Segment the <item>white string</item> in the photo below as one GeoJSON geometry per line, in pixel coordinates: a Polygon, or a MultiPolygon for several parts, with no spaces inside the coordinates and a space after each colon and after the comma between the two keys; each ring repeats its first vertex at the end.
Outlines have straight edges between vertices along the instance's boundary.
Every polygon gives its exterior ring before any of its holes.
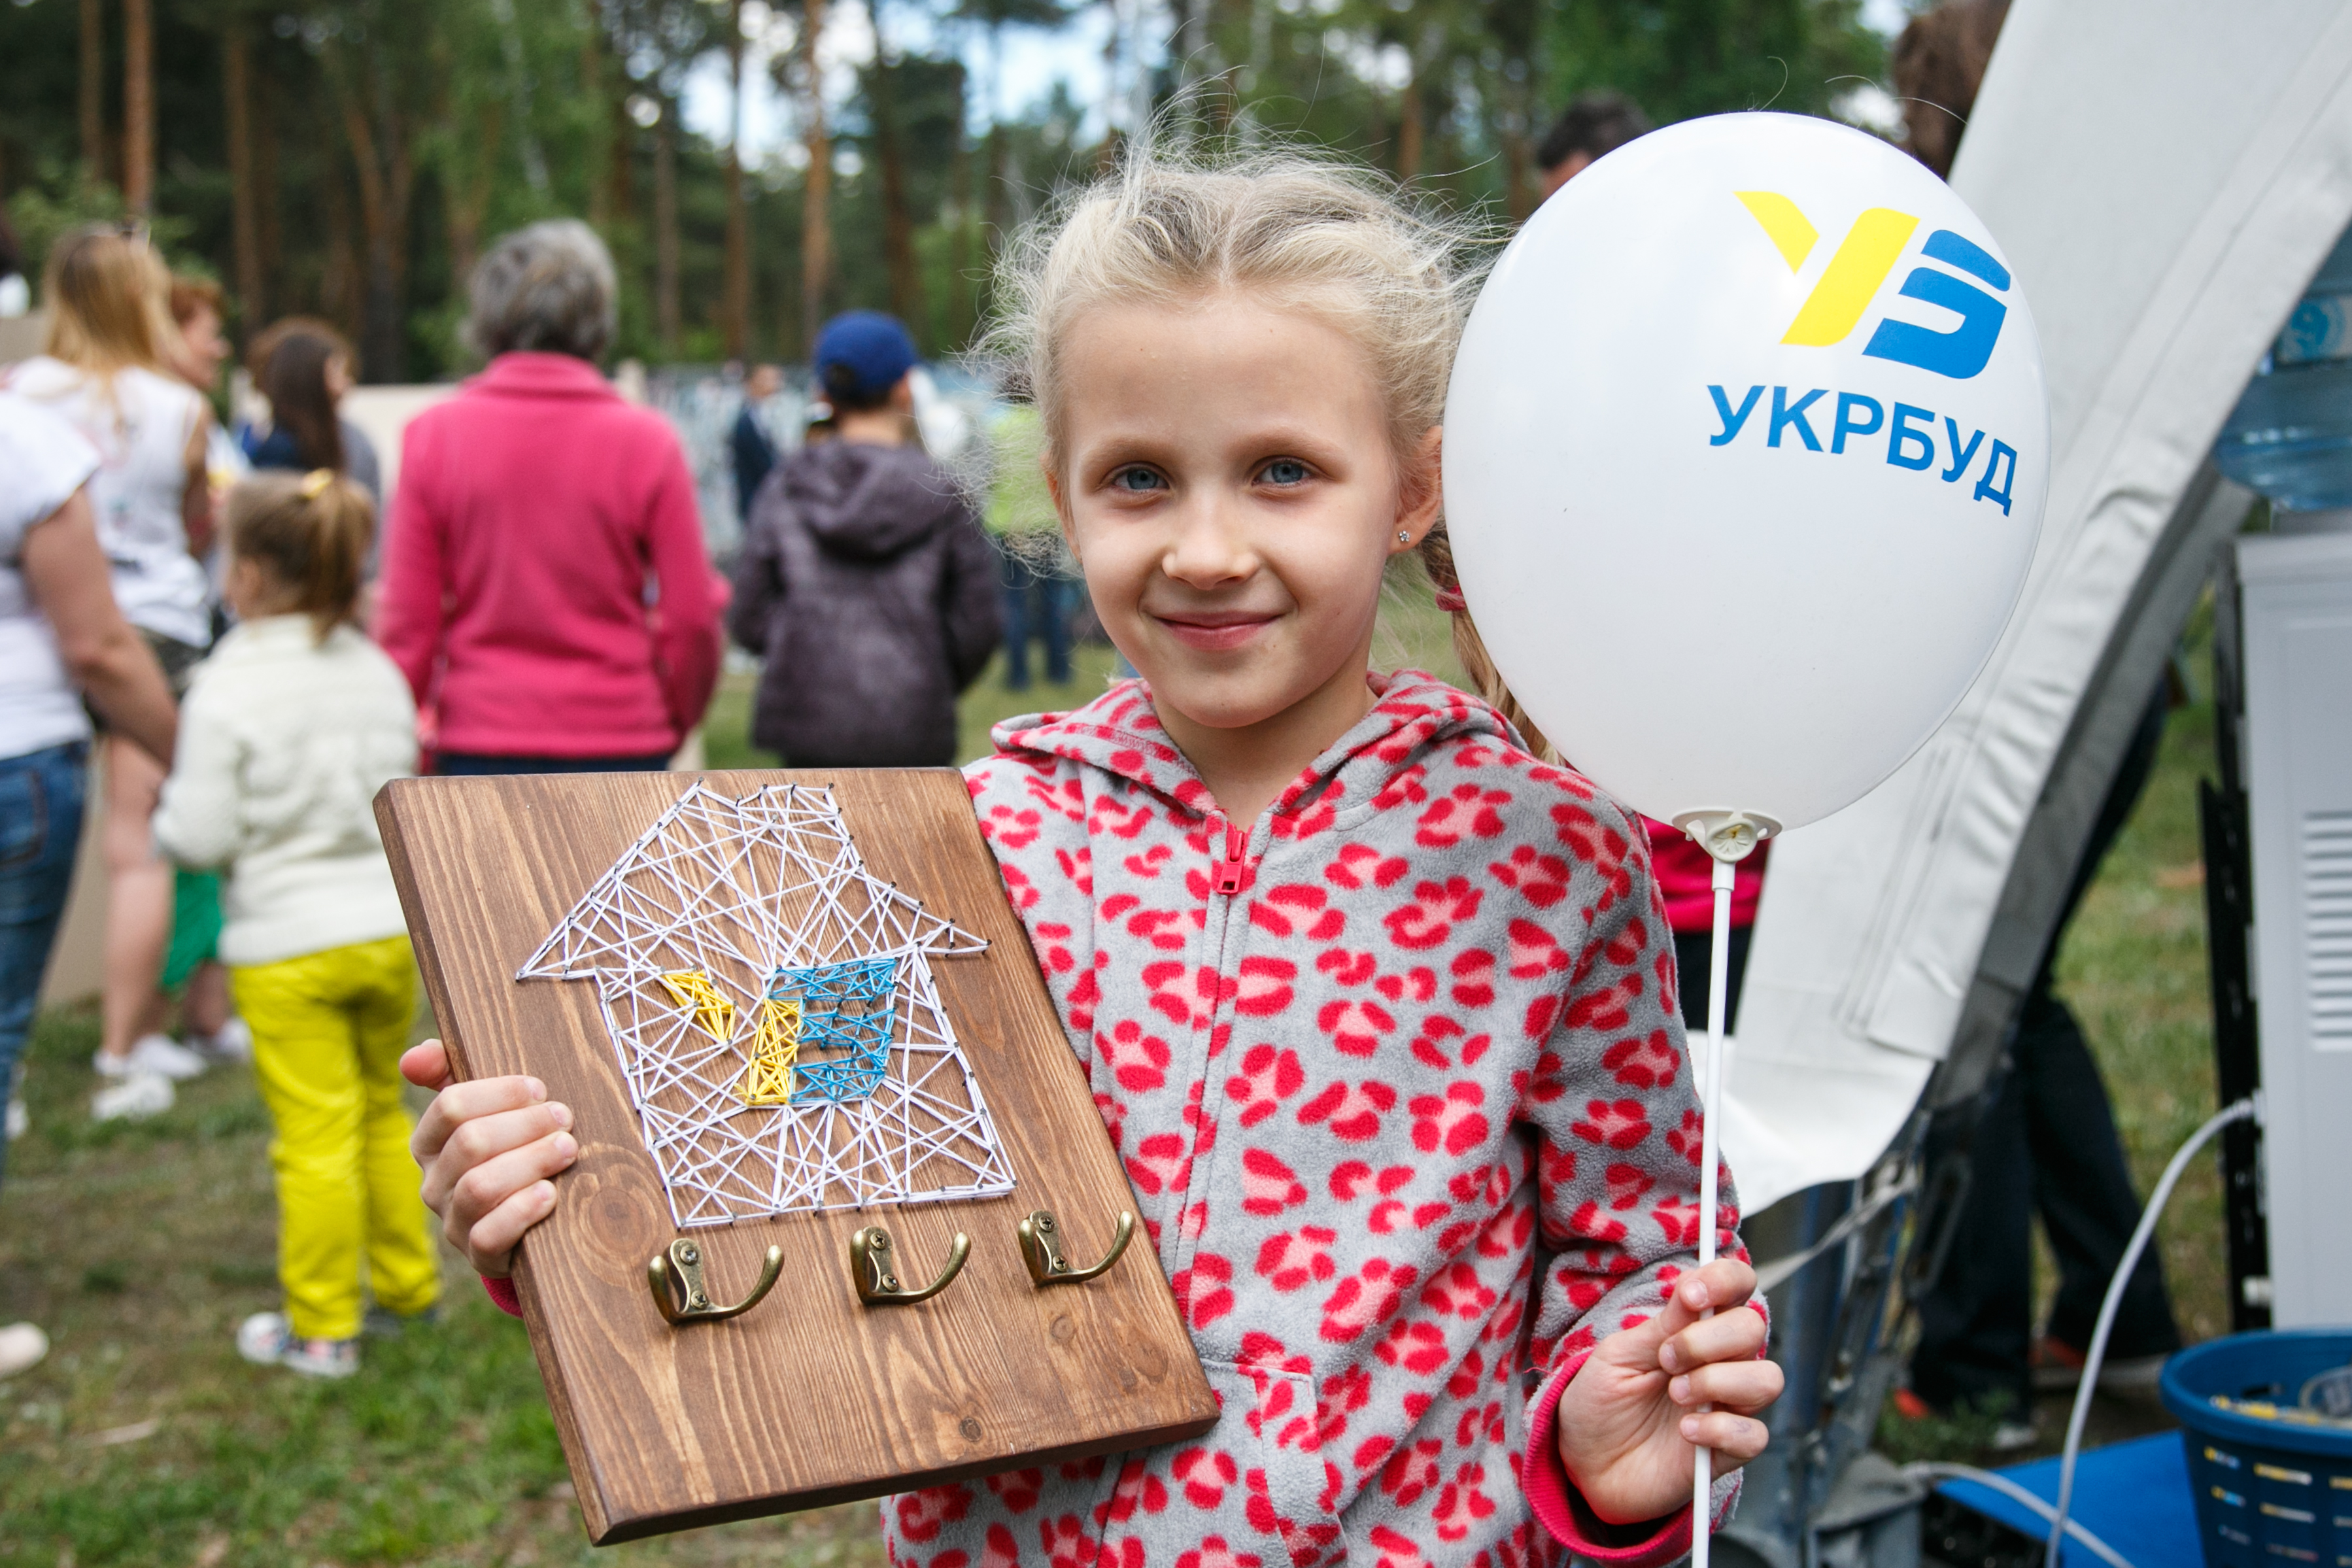
{"type": "Polygon", "coordinates": [[[988,945],[868,873],[828,790],[784,784],[732,800],[696,781],[593,885],[517,973],[517,978],[593,979],[630,1096],[678,1228],[719,1225],[788,1212],[993,1196],[1013,1191],[1013,1176],[978,1085],[940,1001],[928,958],[981,953],[988,945]],[[887,1075],[869,1098],[751,1107],[739,1096],[762,1001],[777,971],[880,959],[895,960],[887,1075]],[[733,1008],[729,1039],[715,1038],[659,977],[689,970],[703,973],[733,1008]]]}

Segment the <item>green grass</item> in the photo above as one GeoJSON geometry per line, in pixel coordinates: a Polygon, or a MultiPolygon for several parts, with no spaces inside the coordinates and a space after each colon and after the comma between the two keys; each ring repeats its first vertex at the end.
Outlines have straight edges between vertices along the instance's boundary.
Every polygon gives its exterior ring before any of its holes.
{"type": "MultiPolygon", "coordinates": [[[[394,1343],[370,1343],[359,1377],[324,1386],[239,1362],[231,1337],[242,1316],[278,1305],[267,1121],[247,1071],[219,1068],[184,1089],[173,1111],[147,1122],[94,1125],[86,1116],[96,1020],[87,1008],[44,1016],[32,1044],[27,1090],[35,1131],[14,1148],[0,1204],[0,1322],[29,1317],[55,1339],[49,1361],[0,1387],[0,1565],[520,1564],[567,1562],[870,1566],[882,1561],[872,1504],[712,1529],[596,1552],[587,1548],[522,1327],[494,1310],[452,1258],[443,1321],[394,1343]]],[[[2193,782],[2211,763],[2211,712],[2200,705],[2174,713],[2158,776],[2068,934],[2060,973],[2112,1084],[2124,1138],[2142,1188],[2212,1103],[2193,782]]],[[[2184,1331],[2200,1338],[2226,1329],[2217,1184],[2208,1163],[2185,1181],[2161,1234],[2184,1331]]],[[[1071,687],[1008,693],[992,668],[963,700],[962,751],[978,755],[992,721],[1029,709],[1073,707],[1109,678],[1110,651],[1090,647],[1071,687]]],[[[1409,576],[1391,594],[1377,658],[1457,678],[1442,616],[1409,576]]],[[[705,733],[712,765],[762,765],[744,737],[751,682],[727,681],[705,733]]],[[[1907,1456],[1975,1454],[1990,1434],[1989,1419],[1967,1418],[1890,1433],[1907,1456]]],[[[2098,1431],[2131,1429],[2146,1411],[2108,1411],[2098,1431]]]]}

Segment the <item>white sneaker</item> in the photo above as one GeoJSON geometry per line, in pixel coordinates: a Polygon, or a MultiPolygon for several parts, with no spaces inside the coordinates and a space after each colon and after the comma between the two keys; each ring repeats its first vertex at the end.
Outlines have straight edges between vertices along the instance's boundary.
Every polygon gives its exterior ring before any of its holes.
{"type": "Polygon", "coordinates": [[[184,1037],[183,1046],[212,1062],[248,1063],[252,1058],[252,1037],[249,1028],[241,1017],[232,1015],[217,1032],[208,1036],[192,1033],[184,1037]]]}
{"type": "Polygon", "coordinates": [[[244,1359],[258,1365],[280,1365],[305,1375],[328,1378],[350,1377],[359,1370],[359,1341],[355,1340],[301,1339],[293,1335],[288,1317],[276,1311],[252,1314],[241,1323],[236,1335],[237,1349],[244,1359]]]}
{"type": "Polygon", "coordinates": [[[25,1137],[30,1129],[29,1114],[22,1099],[11,1099],[6,1106],[5,1142],[15,1142],[25,1137]]]}
{"type": "Polygon", "coordinates": [[[50,1343],[42,1330],[28,1321],[0,1327],[0,1382],[4,1382],[38,1364],[47,1354],[50,1343]]]}
{"type": "Polygon", "coordinates": [[[140,1075],[150,1075],[182,1082],[202,1075],[207,1065],[205,1057],[159,1033],[141,1037],[124,1057],[114,1057],[101,1051],[93,1056],[93,1068],[102,1077],[121,1079],[140,1075]]]}
{"type": "Polygon", "coordinates": [[[92,1112],[94,1121],[139,1120],[170,1110],[176,1098],[172,1080],[151,1073],[139,1073],[128,1077],[108,1088],[102,1089],[92,1099],[92,1112]]]}

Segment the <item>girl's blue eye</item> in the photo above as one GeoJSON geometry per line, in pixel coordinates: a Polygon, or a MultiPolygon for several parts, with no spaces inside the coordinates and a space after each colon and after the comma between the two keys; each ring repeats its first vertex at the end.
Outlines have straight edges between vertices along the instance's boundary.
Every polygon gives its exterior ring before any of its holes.
{"type": "Polygon", "coordinates": [[[1130,493],[1145,493],[1161,487],[1163,481],[1159,474],[1150,468],[1139,466],[1133,466],[1118,470],[1111,479],[1113,488],[1130,493]]]}
{"type": "Polygon", "coordinates": [[[1310,476],[1306,465],[1297,459],[1280,458],[1268,463],[1260,474],[1263,480],[1279,486],[1291,486],[1302,483],[1310,476]]]}

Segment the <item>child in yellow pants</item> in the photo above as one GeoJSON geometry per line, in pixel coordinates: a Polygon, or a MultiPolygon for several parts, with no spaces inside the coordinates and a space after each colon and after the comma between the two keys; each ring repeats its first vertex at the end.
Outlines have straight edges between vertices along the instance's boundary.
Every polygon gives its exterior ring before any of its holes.
{"type": "Polygon", "coordinates": [[[392,1329],[433,1311],[440,1283],[395,1063],[408,1038],[415,1002],[413,955],[370,803],[385,780],[414,771],[415,716],[404,677],[351,622],[373,514],[362,491],[322,469],[305,476],[264,473],[240,483],[228,498],[229,600],[242,620],[199,669],[183,707],[177,756],[153,823],[162,847],[183,865],[227,868],[219,951],[253,1038],[255,1066],[276,1130],[271,1152],[280,1211],[280,1272],[287,1310],[248,1317],[237,1333],[246,1358],[324,1377],[356,1372],[362,1327],[392,1329]],[[362,1262],[377,1310],[363,1310],[362,1262]]]}
{"type": "Polygon", "coordinates": [[[279,1264],[292,1336],[305,1340],[352,1341],[362,1329],[361,1258],[379,1306],[397,1316],[419,1315],[433,1308],[439,1288],[437,1260],[425,1226],[397,1060],[408,1044],[415,1010],[415,980],[410,942],[402,935],[230,970],[233,993],[255,1040],[255,1068],[277,1131],[270,1149],[280,1213],[279,1264]]]}

